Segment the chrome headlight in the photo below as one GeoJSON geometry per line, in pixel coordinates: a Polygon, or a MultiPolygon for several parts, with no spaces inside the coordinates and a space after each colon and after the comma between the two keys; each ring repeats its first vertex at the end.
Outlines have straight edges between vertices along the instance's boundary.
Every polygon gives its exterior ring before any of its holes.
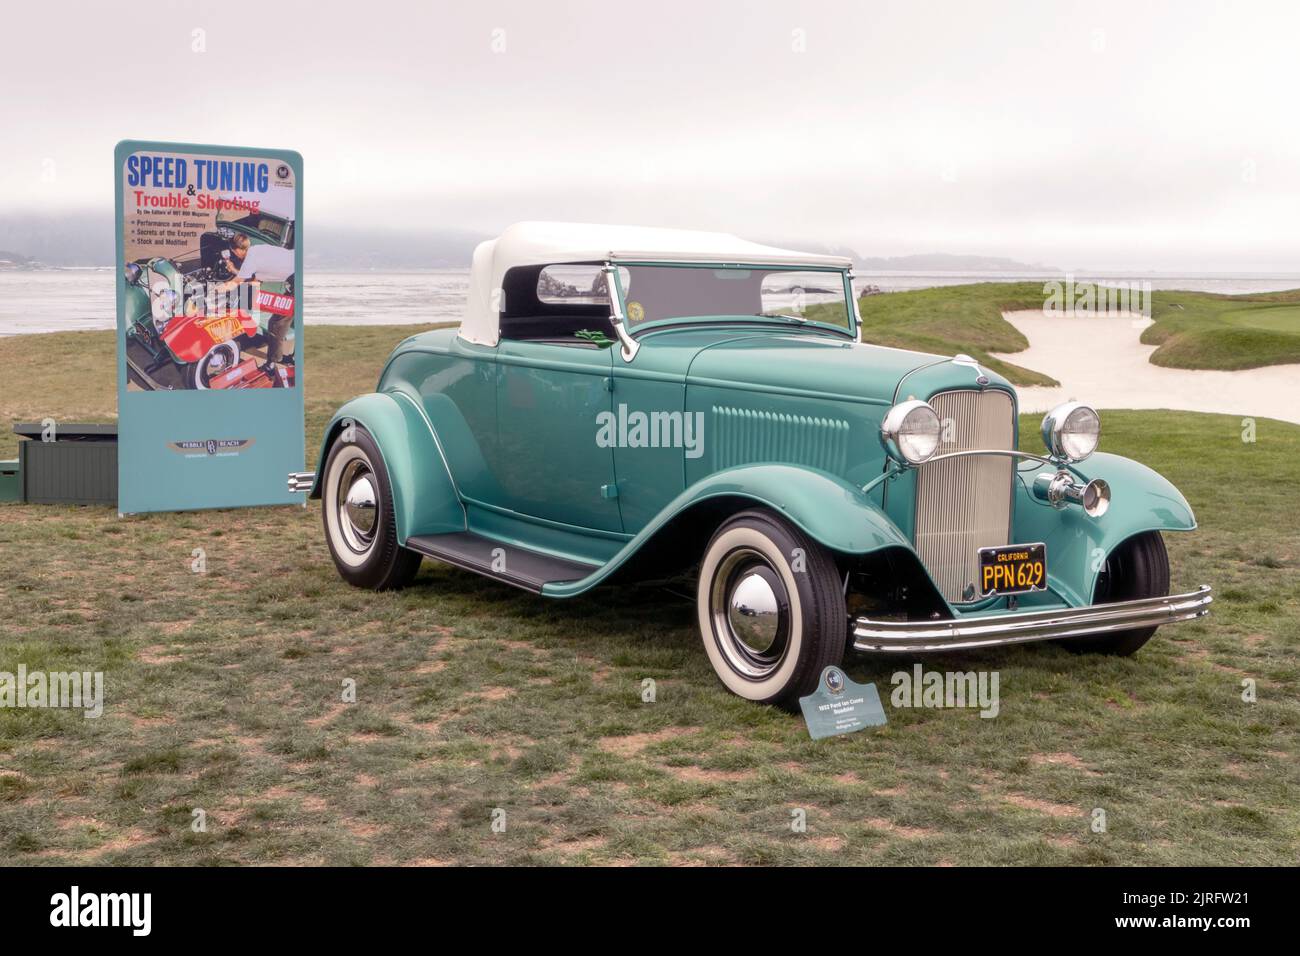
{"type": "Polygon", "coordinates": [[[1042,435],[1045,446],[1052,456],[1072,462],[1080,461],[1090,456],[1097,449],[1100,433],[1100,421],[1097,412],[1089,406],[1076,402],[1069,402],[1055,408],[1044,417],[1042,424],[1042,435]]]}
{"type": "Polygon", "coordinates": [[[883,420],[881,431],[881,437],[889,454],[904,464],[919,465],[933,456],[938,447],[941,431],[940,419],[934,409],[926,402],[918,400],[909,400],[892,407],[883,420]]]}
{"type": "Polygon", "coordinates": [[[152,316],[156,331],[161,334],[166,326],[178,314],[177,305],[181,296],[174,290],[169,288],[164,288],[157,293],[152,304],[152,316]]]}

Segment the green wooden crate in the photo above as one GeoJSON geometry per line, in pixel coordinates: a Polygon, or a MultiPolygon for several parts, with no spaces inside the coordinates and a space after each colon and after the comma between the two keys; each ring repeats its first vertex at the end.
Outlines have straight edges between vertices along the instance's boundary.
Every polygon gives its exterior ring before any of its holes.
{"type": "Polygon", "coordinates": [[[22,500],[21,475],[19,460],[1,460],[0,465],[0,503],[17,502],[22,500]]]}
{"type": "Polygon", "coordinates": [[[117,505],[117,437],[115,425],[60,424],[55,428],[53,441],[42,440],[42,425],[26,423],[13,426],[15,433],[26,439],[19,443],[19,467],[21,474],[21,500],[28,503],[117,505]]]}

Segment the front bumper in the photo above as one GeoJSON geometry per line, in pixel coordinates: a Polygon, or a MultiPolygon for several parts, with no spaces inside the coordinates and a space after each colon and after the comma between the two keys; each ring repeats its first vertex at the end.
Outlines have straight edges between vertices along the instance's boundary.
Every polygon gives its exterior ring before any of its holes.
{"type": "Polygon", "coordinates": [[[1212,600],[1210,585],[1202,585],[1193,592],[1110,604],[940,620],[897,622],[859,618],[852,622],[853,648],[860,651],[921,652],[973,649],[1027,642],[1091,636],[1206,617],[1212,600]]]}

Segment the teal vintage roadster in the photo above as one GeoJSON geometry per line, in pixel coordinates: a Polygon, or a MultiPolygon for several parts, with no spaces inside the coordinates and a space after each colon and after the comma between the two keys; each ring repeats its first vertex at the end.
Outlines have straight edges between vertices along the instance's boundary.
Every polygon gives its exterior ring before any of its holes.
{"type": "Polygon", "coordinates": [[[1044,417],[1042,453],[1018,452],[1016,393],[1009,383],[965,356],[943,357],[862,343],[849,259],[781,250],[720,234],[554,223],[521,223],[475,250],[466,312],[461,327],[416,334],[396,346],[374,391],[344,404],[325,432],[318,473],[290,475],[290,487],[321,499],[328,547],[345,581],[378,590],[406,586],[425,555],[552,598],[572,597],[601,584],[660,577],[698,567],[698,621],[705,651],[723,685],[751,701],[787,703],[813,690],[823,669],[852,649],[874,652],[948,651],[1038,640],[1059,640],[1078,650],[1130,654],[1160,625],[1208,614],[1210,588],[1172,596],[1163,532],[1195,529],[1190,505],[1168,481],[1136,461],[1096,451],[1101,427],[1094,409],[1071,402],[1044,417]]]}

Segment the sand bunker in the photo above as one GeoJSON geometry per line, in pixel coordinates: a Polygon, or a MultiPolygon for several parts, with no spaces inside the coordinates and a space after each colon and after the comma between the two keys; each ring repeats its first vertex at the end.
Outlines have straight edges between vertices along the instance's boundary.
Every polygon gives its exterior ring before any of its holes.
{"type": "Polygon", "coordinates": [[[1162,368],[1147,361],[1155,348],[1138,341],[1142,331],[1151,322],[1139,315],[1093,316],[1082,317],[1045,315],[1039,310],[1007,312],[1002,315],[1030,341],[1027,351],[997,356],[1007,361],[1048,374],[1062,383],[1060,388],[1018,387],[1021,412],[1046,411],[1061,402],[1076,398],[1100,408],[1169,409],[1267,417],[1300,424],[1300,365],[1273,366],[1239,371],[1191,370],[1162,368]]]}

